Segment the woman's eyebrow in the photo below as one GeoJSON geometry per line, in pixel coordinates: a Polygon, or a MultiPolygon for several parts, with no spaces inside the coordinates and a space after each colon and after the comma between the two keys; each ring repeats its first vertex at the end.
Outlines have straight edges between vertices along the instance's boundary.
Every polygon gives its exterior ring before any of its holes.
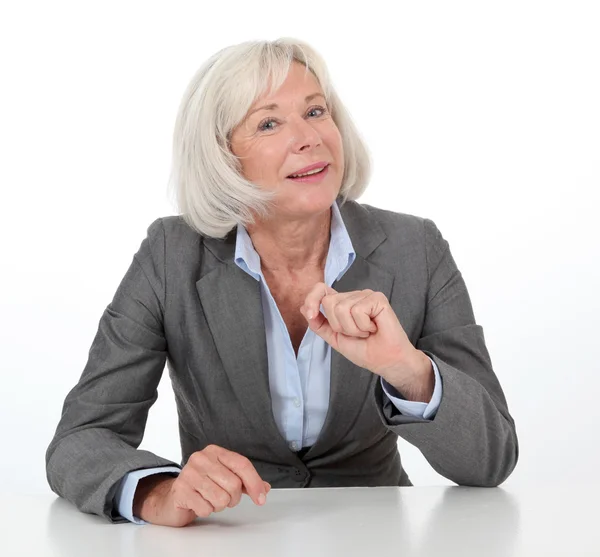
{"type": "MultiPolygon", "coordinates": [[[[248,113],[247,118],[251,116],[252,114],[261,110],[273,110],[279,107],[279,105],[275,103],[270,103],[272,104],[265,105],[254,109],[248,113]]],[[[315,92],[305,97],[305,103],[309,102],[314,98],[318,96],[325,98],[323,94],[319,92],[315,92]]]]}

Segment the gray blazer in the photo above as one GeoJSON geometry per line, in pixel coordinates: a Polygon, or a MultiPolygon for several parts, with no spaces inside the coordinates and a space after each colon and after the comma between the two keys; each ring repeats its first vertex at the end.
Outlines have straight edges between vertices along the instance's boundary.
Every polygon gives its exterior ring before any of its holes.
{"type": "Polygon", "coordinates": [[[191,454],[213,443],[246,456],[273,488],[412,485],[401,463],[397,442],[398,435],[418,448],[437,472],[460,485],[495,486],[504,481],[515,467],[519,453],[515,426],[486,348],[482,327],[476,324],[466,285],[444,238],[432,220],[349,201],[339,208],[358,257],[333,288],[341,292],[368,288],[385,293],[412,343],[435,361],[442,377],[443,397],[433,421],[401,415],[383,393],[377,375],[355,365],[332,349],[330,405],[320,437],[302,459],[287,446],[274,421],[268,383],[267,352],[259,283],[234,264],[235,228],[224,240],[205,237],[192,230],[179,215],[155,219],[99,323],[81,379],[65,398],[61,419],[46,454],[47,479],[52,490],[85,512],[98,514],[113,522],[124,522],[113,507],[114,494],[123,475],[137,469],[178,464],[139,448],[150,408],[157,398],[157,389],[166,361],[176,400],[183,467],[191,454]]]}

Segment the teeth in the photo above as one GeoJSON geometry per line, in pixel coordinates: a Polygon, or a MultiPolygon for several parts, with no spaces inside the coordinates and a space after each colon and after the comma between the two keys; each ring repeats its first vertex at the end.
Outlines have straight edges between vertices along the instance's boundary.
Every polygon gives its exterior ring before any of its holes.
{"type": "Polygon", "coordinates": [[[322,171],[325,167],[321,167],[323,168],[316,169],[302,174],[296,174],[289,176],[294,178],[297,177],[301,177],[310,175],[318,173],[322,171]]]}

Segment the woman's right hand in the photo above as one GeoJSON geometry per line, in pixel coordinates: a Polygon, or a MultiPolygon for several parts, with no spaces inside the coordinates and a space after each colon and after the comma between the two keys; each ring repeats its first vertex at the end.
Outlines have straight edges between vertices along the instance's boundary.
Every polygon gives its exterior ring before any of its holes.
{"type": "Polygon", "coordinates": [[[177,527],[184,526],[194,521],[196,517],[208,517],[211,513],[234,507],[240,502],[242,494],[248,494],[257,505],[263,505],[271,487],[268,482],[263,481],[248,458],[219,446],[211,445],[192,454],[178,476],[174,477],[163,474],[155,474],[140,480],[134,496],[133,515],[153,524],[177,527]]]}

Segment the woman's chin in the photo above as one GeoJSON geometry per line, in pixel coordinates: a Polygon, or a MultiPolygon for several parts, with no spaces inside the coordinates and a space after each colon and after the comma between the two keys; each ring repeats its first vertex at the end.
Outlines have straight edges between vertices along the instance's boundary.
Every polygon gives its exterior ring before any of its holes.
{"type": "Polygon", "coordinates": [[[336,198],[340,188],[339,187],[335,187],[331,184],[324,183],[317,185],[311,185],[293,184],[293,188],[288,188],[286,192],[286,200],[292,203],[295,201],[299,204],[315,204],[319,205],[325,203],[331,205],[336,198]]]}
{"type": "Polygon", "coordinates": [[[335,192],[322,192],[317,194],[313,193],[305,195],[296,196],[295,198],[286,200],[286,206],[290,211],[296,213],[317,214],[329,209],[334,202],[337,196],[335,192]]]}

